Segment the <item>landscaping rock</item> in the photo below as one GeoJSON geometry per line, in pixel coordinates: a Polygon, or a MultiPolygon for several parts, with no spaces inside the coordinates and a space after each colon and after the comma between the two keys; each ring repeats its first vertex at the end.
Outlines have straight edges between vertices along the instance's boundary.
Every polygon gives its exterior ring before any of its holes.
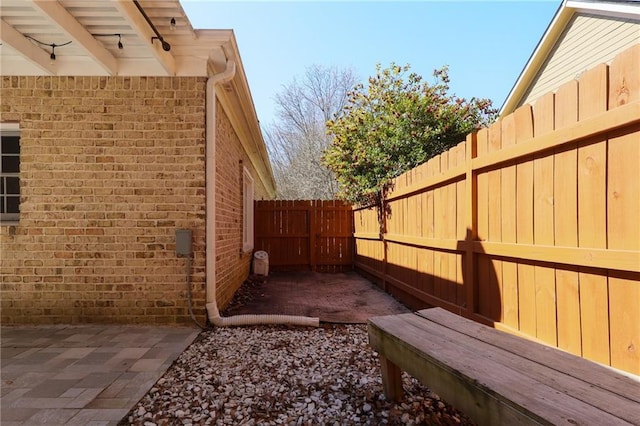
{"type": "Polygon", "coordinates": [[[404,374],[403,379],[406,395],[399,405],[384,398],[377,355],[368,345],[366,325],[328,325],[320,328],[298,328],[279,326],[263,326],[240,328],[219,328],[203,331],[193,344],[177,359],[167,372],[119,424],[145,425],[152,422],[160,426],[177,424],[214,425],[234,424],[241,425],[377,425],[381,424],[396,425],[432,424],[441,425],[469,425],[473,423],[411,377],[404,374]]]}

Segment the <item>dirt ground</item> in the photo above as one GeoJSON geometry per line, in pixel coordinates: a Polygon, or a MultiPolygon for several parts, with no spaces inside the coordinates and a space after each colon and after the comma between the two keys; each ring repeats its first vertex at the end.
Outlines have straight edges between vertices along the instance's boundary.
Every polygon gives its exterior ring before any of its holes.
{"type": "Polygon", "coordinates": [[[321,322],[353,324],[366,323],[368,318],[375,316],[388,315],[409,312],[407,308],[375,285],[355,272],[339,273],[295,272],[271,272],[268,277],[256,276],[250,277],[236,294],[233,300],[223,313],[226,316],[241,314],[276,314],[318,317],[321,322]]]}

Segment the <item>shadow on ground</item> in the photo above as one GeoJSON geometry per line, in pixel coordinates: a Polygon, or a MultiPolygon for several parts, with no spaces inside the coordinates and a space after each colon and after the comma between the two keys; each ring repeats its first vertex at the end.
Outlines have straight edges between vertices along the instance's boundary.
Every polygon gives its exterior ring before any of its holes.
{"type": "Polygon", "coordinates": [[[251,277],[245,282],[223,314],[227,316],[242,314],[278,314],[317,317],[323,322],[352,324],[365,323],[370,317],[410,312],[407,308],[391,296],[355,272],[339,273],[295,272],[275,272],[266,277],[251,277]]]}

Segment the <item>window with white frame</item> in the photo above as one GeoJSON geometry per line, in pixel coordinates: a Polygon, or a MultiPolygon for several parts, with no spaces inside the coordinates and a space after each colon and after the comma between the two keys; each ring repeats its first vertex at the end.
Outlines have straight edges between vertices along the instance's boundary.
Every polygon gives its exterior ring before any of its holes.
{"type": "Polygon", "coordinates": [[[19,220],[20,200],[20,180],[19,176],[20,166],[20,131],[17,123],[0,123],[0,135],[1,139],[0,146],[0,221],[5,222],[15,221],[19,220]]]}
{"type": "Polygon", "coordinates": [[[253,250],[254,244],[254,181],[249,171],[246,167],[243,167],[243,251],[246,252],[253,250]]]}

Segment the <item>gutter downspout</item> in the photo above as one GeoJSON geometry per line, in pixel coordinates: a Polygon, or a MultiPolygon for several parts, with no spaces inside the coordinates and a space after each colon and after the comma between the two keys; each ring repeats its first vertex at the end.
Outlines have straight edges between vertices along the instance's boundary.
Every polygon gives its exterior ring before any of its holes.
{"type": "Polygon", "coordinates": [[[319,327],[319,318],[285,315],[240,315],[229,317],[221,317],[217,304],[216,295],[215,250],[216,229],[215,225],[216,211],[215,185],[216,171],[215,155],[216,145],[216,85],[228,82],[236,75],[236,63],[232,60],[227,60],[226,67],[223,72],[209,76],[206,86],[206,150],[205,154],[206,162],[206,237],[206,308],[209,321],[216,327],[251,325],[282,324],[319,327]]]}

